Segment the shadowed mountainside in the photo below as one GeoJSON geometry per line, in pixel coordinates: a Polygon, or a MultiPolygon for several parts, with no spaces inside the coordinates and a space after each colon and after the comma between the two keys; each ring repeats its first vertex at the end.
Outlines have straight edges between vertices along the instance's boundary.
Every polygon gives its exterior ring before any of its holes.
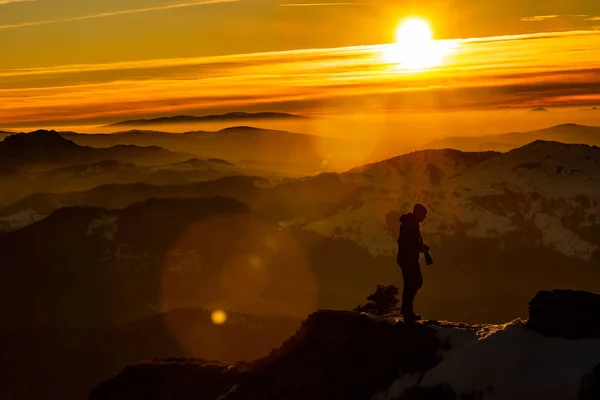
{"type": "MultiPolygon", "coordinates": [[[[3,373],[0,379],[0,397],[8,399],[36,399],[43,398],[82,399],[98,381],[110,378],[125,365],[149,359],[171,357],[200,357],[234,363],[243,360],[249,361],[266,355],[296,331],[302,320],[288,317],[269,318],[237,313],[227,313],[227,320],[222,324],[212,323],[210,310],[201,309],[177,309],[134,322],[121,325],[92,329],[52,325],[46,325],[24,330],[9,330],[6,326],[0,329],[0,351],[2,355],[3,373]]],[[[136,293],[132,285],[132,297],[136,293]]]]}
{"type": "Polygon", "coordinates": [[[246,205],[235,200],[216,197],[201,199],[152,199],[117,210],[87,207],[62,208],[43,220],[0,238],[0,263],[4,279],[0,282],[1,310],[15,328],[51,322],[87,326],[122,323],[150,316],[157,312],[182,307],[219,307],[241,312],[250,312],[260,315],[289,315],[302,316],[323,306],[338,308],[350,307],[370,289],[372,282],[357,277],[368,275],[374,279],[388,281],[396,272],[383,258],[376,263],[366,251],[350,241],[322,237],[312,232],[284,230],[267,219],[251,212],[246,205]],[[14,291],[18,287],[27,287],[26,291],[14,291]]]}
{"type": "MultiPolygon", "coordinates": [[[[246,359],[258,356],[280,343],[299,318],[324,305],[336,308],[350,308],[354,297],[364,296],[371,288],[370,282],[357,278],[372,260],[368,253],[352,242],[325,238],[310,232],[291,233],[254,214],[241,202],[223,198],[201,199],[151,199],[120,210],[75,207],[60,209],[45,219],[0,238],[0,297],[5,329],[0,329],[3,357],[13,372],[3,374],[3,394],[32,399],[59,393],[62,399],[81,398],[82,390],[90,390],[91,380],[105,379],[121,365],[148,357],[179,356],[213,357],[220,360],[246,359]],[[229,323],[242,324],[248,332],[233,337],[227,333],[228,325],[216,327],[206,323],[206,311],[175,311],[189,306],[228,309],[229,323]],[[20,356],[33,348],[37,356],[24,359],[20,356]],[[251,313],[257,317],[240,316],[236,311],[251,313]],[[77,384],[64,380],[77,376],[77,384]],[[39,385],[27,384],[33,378],[39,385]]],[[[370,265],[369,274],[384,282],[395,272],[382,262],[380,266],[370,265]]]]}
{"type": "MultiPolygon", "coordinates": [[[[184,184],[219,179],[223,177],[243,175],[246,170],[224,160],[214,158],[206,160],[191,158],[184,161],[168,164],[149,166],[138,166],[133,163],[109,159],[87,164],[78,164],[40,171],[25,171],[14,168],[0,168],[0,191],[3,192],[0,198],[0,205],[4,206],[37,193],[51,192],[58,193],[65,193],[82,190],[89,190],[101,185],[116,184],[133,184],[142,183],[154,185],[171,185],[184,184]]],[[[5,222],[8,230],[21,226],[18,216],[7,220],[0,220],[5,222]],[[10,226],[10,221],[14,220],[14,227],[10,226]]],[[[4,228],[1,221],[0,229],[4,228]]]]}

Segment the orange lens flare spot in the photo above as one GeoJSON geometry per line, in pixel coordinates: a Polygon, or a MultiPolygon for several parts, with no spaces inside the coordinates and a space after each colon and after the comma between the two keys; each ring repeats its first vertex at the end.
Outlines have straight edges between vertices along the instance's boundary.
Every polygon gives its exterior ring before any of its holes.
{"type": "Polygon", "coordinates": [[[227,315],[225,311],[221,310],[214,310],[211,315],[211,319],[214,324],[220,325],[226,322],[227,318],[227,315]]]}

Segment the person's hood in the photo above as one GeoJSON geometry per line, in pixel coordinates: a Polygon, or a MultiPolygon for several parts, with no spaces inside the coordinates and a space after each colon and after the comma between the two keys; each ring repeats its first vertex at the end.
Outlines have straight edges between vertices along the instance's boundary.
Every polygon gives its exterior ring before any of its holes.
{"type": "Polygon", "coordinates": [[[399,219],[401,223],[413,223],[417,222],[416,216],[412,213],[406,213],[399,218],[399,219]]]}

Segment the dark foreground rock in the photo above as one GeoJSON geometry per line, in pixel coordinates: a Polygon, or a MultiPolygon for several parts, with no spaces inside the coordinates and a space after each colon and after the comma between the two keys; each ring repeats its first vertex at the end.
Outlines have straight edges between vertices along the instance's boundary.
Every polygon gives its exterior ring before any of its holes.
{"type": "Polygon", "coordinates": [[[555,337],[563,337],[571,339],[592,338],[600,338],[600,295],[584,291],[564,290],[555,290],[551,291],[541,291],[529,302],[529,318],[526,327],[546,336],[555,337]]]}
{"type": "Polygon", "coordinates": [[[581,381],[581,385],[579,393],[579,400],[595,400],[600,399],[600,362],[591,372],[583,377],[581,381]]]}
{"type": "Polygon", "coordinates": [[[386,389],[402,373],[418,374],[423,373],[438,363],[437,351],[441,344],[435,330],[425,325],[413,325],[375,320],[363,314],[335,311],[321,311],[311,315],[298,333],[287,341],[267,358],[259,360],[253,365],[247,381],[227,397],[228,400],[241,399],[347,399],[367,399],[378,391],[386,389]]]}
{"type": "Polygon", "coordinates": [[[97,386],[90,394],[89,400],[112,399],[143,399],[147,400],[174,399],[212,400],[231,389],[234,384],[239,381],[243,373],[241,369],[225,365],[218,362],[199,359],[172,358],[141,363],[137,365],[127,367],[113,379],[97,386]]]}
{"type": "Polygon", "coordinates": [[[202,364],[192,361],[169,362],[158,360],[126,368],[114,378],[98,386],[90,395],[89,400],[162,399],[215,399],[224,394],[223,400],[248,399],[334,399],[359,400],[366,399],[378,391],[386,389],[402,373],[421,374],[438,363],[437,351],[442,344],[434,329],[425,325],[410,325],[374,319],[364,314],[344,311],[319,311],[309,316],[296,334],[265,358],[258,359],[246,366],[239,364],[228,369],[224,365],[202,364]],[[220,379],[211,379],[220,370],[220,379]],[[168,387],[177,387],[174,391],[168,393],[168,387]],[[234,390],[230,390],[236,380],[238,384],[234,390]]]}
{"type": "Polygon", "coordinates": [[[176,400],[302,400],[368,400],[375,396],[379,400],[433,400],[484,399],[505,400],[525,399],[532,400],[600,400],[600,345],[595,317],[600,313],[597,294],[569,291],[538,292],[530,304],[532,319],[526,322],[518,319],[503,325],[472,325],[438,321],[426,321],[408,325],[400,320],[377,318],[349,311],[321,311],[311,314],[296,333],[266,357],[232,366],[195,360],[157,360],[126,368],[117,376],[99,385],[89,396],[89,400],[123,400],[127,399],[176,400]]]}

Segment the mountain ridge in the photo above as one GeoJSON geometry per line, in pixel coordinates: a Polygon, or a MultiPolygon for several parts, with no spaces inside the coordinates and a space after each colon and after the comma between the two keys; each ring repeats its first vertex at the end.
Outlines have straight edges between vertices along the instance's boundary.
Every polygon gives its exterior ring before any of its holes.
{"type": "Polygon", "coordinates": [[[26,133],[19,133],[8,136],[0,142],[0,164],[6,166],[45,165],[72,163],[84,160],[88,162],[93,161],[97,162],[109,159],[117,159],[121,161],[129,159],[147,162],[151,162],[152,158],[156,158],[158,162],[169,160],[183,160],[192,156],[188,154],[173,152],[158,146],[139,146],[128,144],[119,144],[105,148],[97,148],[89,146],[83,146],[68,139],[55,130],[38,130],[26,133]]]}
{"type": "Polygon", "coordinates": [[[596,126],[575,124],[576,123],[566,123],[544,128],[530,131],[518,132],[510,132],[499,134],[476,136],[452,136],[432,141],[424,145],[424,147],[433,148],[454,148],[459,150],[472,151],[507,151],[519,147],[537,140],[556,141],[571,144],[577,144],[600,145],[600,127],[596,126]]]}
{"type": "Polygon", "coordinates": [[[201,116],[179,115],[168,117],[160,117],[148,119],[128,120],[118,122],[107,125],[107,127],[120,126],[127,126],[158,125],[197,122],[206,122],[229,121],[238,120],[261,119],[305,119],[309,117],[287,113],[269,112],[248,113],[246,112],[232,112],[230,113],[209,115],[201,116]]]}

